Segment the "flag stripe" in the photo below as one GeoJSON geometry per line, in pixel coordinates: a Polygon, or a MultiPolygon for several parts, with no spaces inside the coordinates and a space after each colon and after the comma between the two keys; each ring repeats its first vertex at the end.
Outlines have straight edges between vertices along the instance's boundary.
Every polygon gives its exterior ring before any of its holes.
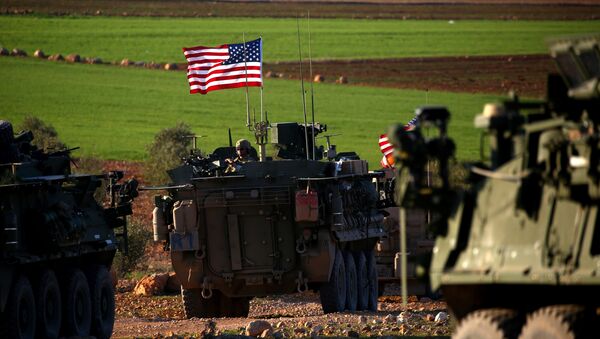
{"type": "MultiPolygon", "coordinates": [[[[243,82],[239,82],[239,83],[226,84],[213,86],[205,90],[199,89],[192,89],[190,90],[190,94],[200,93],[201,94],[205,94],[211,91],[223,89],[237,88],[241,87],[245,87],[247,85],[243,82]]],[[[263,82],[252,82],[248,81],[248,86],[261,86],[263,82]]]]}

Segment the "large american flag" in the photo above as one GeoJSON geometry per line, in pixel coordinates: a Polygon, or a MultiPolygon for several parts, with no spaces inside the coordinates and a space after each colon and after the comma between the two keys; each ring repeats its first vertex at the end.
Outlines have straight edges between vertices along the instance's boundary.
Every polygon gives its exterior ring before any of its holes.
{"type": "Polygon", "coordinates": [[[190,94],[199,93],[204,94],[214,90],[243,87],[248,86],[262,86],[262,41],[260,38],[255,40],[244,43],[222,45],[217,47],[208,47],[200,46],[182,49],[188,62],[188,73],[187,75],[190,87],[190,94]]]}

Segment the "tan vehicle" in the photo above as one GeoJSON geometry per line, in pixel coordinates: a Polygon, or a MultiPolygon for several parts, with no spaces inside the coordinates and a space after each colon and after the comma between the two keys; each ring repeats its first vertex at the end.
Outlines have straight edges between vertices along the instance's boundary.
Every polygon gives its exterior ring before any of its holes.
{"type": "MultiPolygon", "coordinates": [[[[325,125],[307,126],[295,123],[277,123],[270,127],[270,139],[276,150],[275,160],[266,158],[261,161],[238,162],[234,171],[229,170],[236,151],[234,147],[220,147],[207,157],[192,156],[181,166],[169,171],[172,182],[166,196],[156,196],[154,216],[155,240],[165,242],[171,254],[172,264],[182,284],[182,297],[186,317],[247,316],[251,297],[307,291],[309,289],[320,291],[322,307],[325,313],[347,310],[376,310],[378,293],[377,273],[374,247],[384,233],[383,223],[384,214],[378,208],[379,194],[372,180],[382,173],[367,171],[367,164],[352,152],[336,154],[334,148],[312,147],[313,135],[325,131],[325,125]],[[328,159],[319,162],[325,152],[328,159]]],[[[259,158],[252,148],[248,158],[259,158]]]]}

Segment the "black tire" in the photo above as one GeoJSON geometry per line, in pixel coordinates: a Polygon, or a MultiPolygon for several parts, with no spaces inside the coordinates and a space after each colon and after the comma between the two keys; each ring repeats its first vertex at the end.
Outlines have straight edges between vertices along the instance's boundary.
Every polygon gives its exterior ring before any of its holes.
{"type": "Polygon", "coordinates": [[[545,338],[549,339],[566,338],[593,338],[598,335],[597,331],[585,327],[587,323],[590,325],[596,323],[595,321],[590,321],[593,314],[588,314],[583,306],[575,305],[555,305],[545,307],[538,310],[528,316],[527,321],[521,332],[519,339],[524,339],[545,338]]]}
{"type": "Polygon", "coordinates": [[[506,309],[485,309],[475,311],[469,314],[461,321],[452,337],[454,339],[494,339],[515,338],[520,327],[515,311],[506,309]]]}
{"type": "Polygon", "coordinates": [[[244,297],[229,297],[222,294],[220,297],[220,315],[223,317],[247,317],[249,313],[249,306],[250,298],[244,297]]]}
{"type": "Polygon", "coordinates": [[[357,270],[354,259],[353,254],[349,251],[344,251],[343,253],[345,270],[346,292],[346,304],[345,308],[349,311],[355,311],[357,308],[357,270]]]}
{"type": "Polygon", "coordinates": [[[365,254],[361,250],[354,253],[355,264],[357,272],[357,310],[367,310],[368,306],[369,295],[369,291],[368,289],[369,285],[367,267],[365,254]]]}
{"type": "Polygon", "coordinates": [[[40,338],[58,338],[60,333],[62,306],[60,287],[56,276],[52,270],[44,270],[40,276],[36,288],[36,301],[37,337],[40,338]]]}
{"type": "Polygon", "coordinates": [[[12,286],[11,291],[8,297],[6,308],[3,315],[3,329],[7,338],[24,339],[30,339],[34,338],[36,329],[36,311],[33,291],[29,280],[24,276],[19,276],[14,282],[12,286]]]}
{"type": "Polygon", "coordinates": [[[203,298],[201,294],[201,289],[193,288],[195,289],[185,289],[182,285],[181,290],[182,301],[184,308],[185,317],[189,319],[194,317],[199,318],[211,318],[220,317],[220,300],[221,294],[218,290],[213,290],[213,295],[208,299],[203,298]]]}
{"type": "Polygon", "coordinates": [[[111,277],[108,270],[105,266],[99,266],[95,269],[90,271],[89,279],[89,283],[91,295],[91,300],[92,318],[90,334],[99,339],[109,338],[112,334],[115,320],[115,296],[111,277]]]}
{"type": "Polygon", "coordinates": [[[320,297],[322,308],[324,313],[340,312],[344,310],[346,302],[346,294],[345,269],[343,257],[340,250],[336,249],[332,272],[328,282],[321,285],[320,290],[320,297]]]}
{"type": "Polygon", "coordinates": [[[63,299],[63,332],[65,336],[88,336],[90,331],[92,319],[92,309],[90,292],[87,279],[81,270],[77,269],[72,271],[67,277],[62,291],[63,299]]]}
{"type": "Polygon", "coordinates": [[[377,311],[378,301],[378,287],[379,287],[377,270],[375,254],[374,250],[367,250],[365,253],[367,272],[367,276],[368,286],[367,288],[369,296],[368,297],[368,303],[367,310],[373,311],[377,311]]]}

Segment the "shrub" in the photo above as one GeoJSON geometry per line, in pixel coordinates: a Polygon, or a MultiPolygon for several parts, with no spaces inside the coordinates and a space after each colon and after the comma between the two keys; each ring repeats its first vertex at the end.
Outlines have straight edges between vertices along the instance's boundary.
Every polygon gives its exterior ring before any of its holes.
{"type": "Polygon", "coordinates": [[[114,259],[112,268],[116,271],[118,276],[122,276],[135,270],[140,268],[144,269],[143,267],[139,267],[144,261],[144,256],[147,245],[152,237],[152,233],[145,228],[142,223],[134,221],[128,225],[128,254],[126,255],[121,251],[117,252],[114,259]]]}
{"type": "Polygon", "coordinates": [[[68,147],[58,138],[58,134],[53,126],[34,116],[26,116],[20,126],[20,130],[28,130],[32,132],[34,137],[32,144],[38,148],[44,150],[62,150],[68,147]]]}
{"type": "Polygon", "coordinates": [[[148,154],[148,159],[144,165],[145,177],[147,182],[153,184],[165,183],[169,180],[166,171],[180,164],[183,157],[187,155],[191,146],[191,139],[187,136],[192,135],[191,127],[184,123],[178,123],[175,127],[165,128],[155,135],[153,143],[147,146],[148,154]]]}

